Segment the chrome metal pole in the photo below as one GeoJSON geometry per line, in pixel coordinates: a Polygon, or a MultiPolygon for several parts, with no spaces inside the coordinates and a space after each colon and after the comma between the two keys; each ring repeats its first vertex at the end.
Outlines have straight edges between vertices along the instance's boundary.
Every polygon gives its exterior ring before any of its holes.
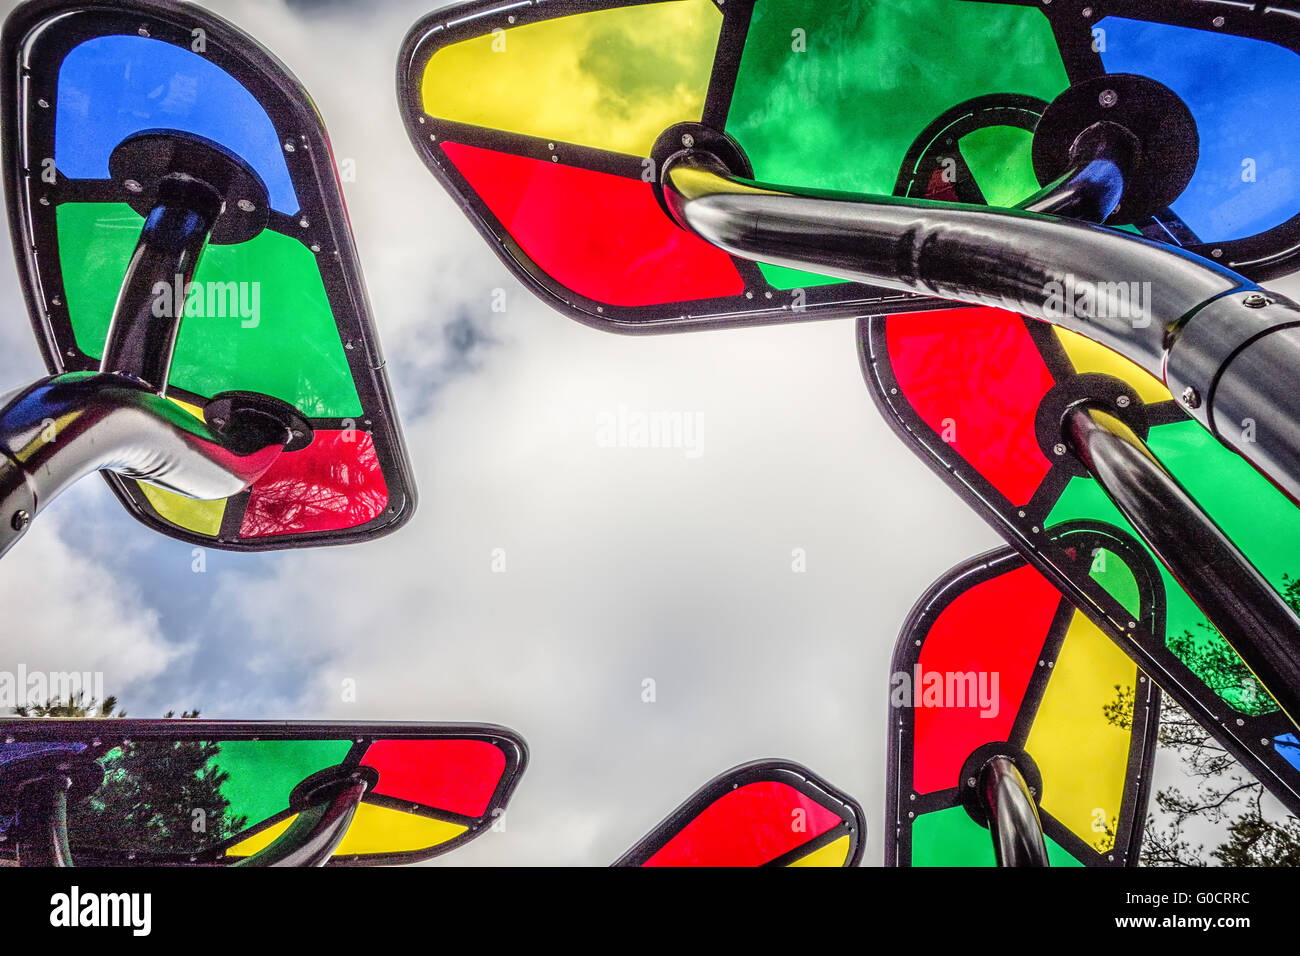
{"type": "Polygon", "coordinates": [[[40,777],[24,782],[18,793],[18,809],[15,822],[17,858],[18,865],[26,867],[69,867],[73,865],[67,834],[67,796],[72,783],[68,777],[56,775],[40,777]]]}
{"type": "Polygon", "coordinates": [[[105,470],[153,483],[191,498],[213,500],[237,494],[258,479],[278,457],[290,439],[287,429],[282,435],[267,434],[250,443],[245,435],[223,436],[156,393],[145,382],[119,375],[88,372],[52,376],[11,394],[0,410],[0,555],[4,554],[25,531],[34,517],[71,484],[94,471],[105,470]]]}
{"type": "Polygon", "coordinates": [[[1034,796],[1020,771],[1010,758],[999,756],[991,759],[983,766],[978,783],[978,793],[987,818],[998,865],[1004,867],[1050,867],[1041,821],[1034,796]]]}
{"type": "Polygon", "coordinates": [[[366,780],[357,778],[319,788],[309,797],[309,803],[298,812],[289,828],[267,847],[255,854],[232,865],[247,867],[321,867],[327,863],[348,830],[359,803],[367,788],[366,780]]]}
{"type": "Polygon", "coordinates": [[[1085,403],[1069,409],[1062,424],[1065,442],[1121,512],[1292,721],[1300,717],[1300,619],[1259,572],[1131,430],[1114,415],[1085,403]]]}
{"type": "Polygon", "coordinates": [[[714,155],[695,149],[677,153],[664,164],[662,183],[666,207],[682,227],[736,256],[924,295],[1004,308],[1070,329],[1116,351],[1169,385],[1185,410],[1300,503],[1300,390],[1293,385],[1300,358],[1300,305],[1265,290],[1232,271],[1184,251],[1104,227],[1023,210],[996,209],[905,198],[795,192],[739,179],[714,155]],[[1255,423],[1244,441],[1243,418],[1255,423]]]}

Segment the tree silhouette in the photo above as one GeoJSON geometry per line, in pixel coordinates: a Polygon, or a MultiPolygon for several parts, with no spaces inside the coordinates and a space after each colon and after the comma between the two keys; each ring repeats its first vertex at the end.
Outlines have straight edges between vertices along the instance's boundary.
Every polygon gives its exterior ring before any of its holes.
{"type": "MultiPolygon", "coordinates": [[[[230,814],[230,804],[220,790],[229,776],[216,765],[221,746],[215,741],[175,741],[162,738],[142,741],[125,741],[98,759],[104,771],[103,785],[68,808],[68,839],[75,860],[79,848],[87,854],[133,852],[142,855],[197,852],[242,830],[248,820],[230,814]]],[[[102,703],[78,697],[14,709],[20,717],[82,717],[118,719],[126,716],[115,697],[107,696],[102,703]]],[[[180,713],[168,712],[163,718],[185,720],[199,717],[197,709],[180,713]]]]}
{"type": "MultiPolygon", "coordinates": [[[[1193,845],[1186,831],[1194,820],[1225,828],[1227,838],[1207,854],[1224,866],[1300,866],[1300,821],[1288,814],[1274,815],[1266,811],[1264,786],[1168,695],[1163,695],[1158,736],[1160,745],[1177,753],[1192,783],[1189,791],[1173,785],[1156,793],[1156,803],[1163,819],[1149,814],[1140,862],[1149,866],[1206,866],[1207,855],[1204,844],[1193,845]]],[[[1241,703],[1255,714],[1250,689],[1259,686],[1239,657],[1222,640],[1207,640],[1187,632],[1169,640],[1169,647],[1216,693],[1245,691],[1241,703]]],[[[1107,722],[1131,730],[1135,695],[1132,687],[1115,687],[1115,697],[1102,708],[1107,722]]],[[[1300,580],[1285,576],[1282,597],[1300,614],[1300,580]]]]}

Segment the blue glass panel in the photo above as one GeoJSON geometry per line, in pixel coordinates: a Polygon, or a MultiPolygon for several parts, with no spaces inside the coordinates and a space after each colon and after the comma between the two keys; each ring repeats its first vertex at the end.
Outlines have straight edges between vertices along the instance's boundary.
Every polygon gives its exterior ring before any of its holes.
{"type": "Polygon", "coordinates": [[[272,208],[291,216],[300,209],[277,133],[265,110],[252,95],[230,75],[198,54],[157,39],[117,34],[86,41],[69,52],[60,67],[55,135],[55,161],[60,174],[71,179],[107,179],[110,152],[124,139],[143,130],[159,128],[189,132],[215,141],[243,158],[263,178],[272,208]]]}
{"type": "Polygon", "coordinates": [[[1300,739],[1293,734],[1276,737],[1274,743],[1276,751],[1296,768],[1300,771],[1300,739]]]}
{"type": "Polygon", "coordinates": [[[1290,121],[1300,94],[1300,56],[1274,43],[1180,26],[1107,17],[1097,24],[1104,47],[1101,55],[1106,72],[1142,74],[1158,81],[1179,95],[1194,115],[1200,135],[1200,157],[1193,180],[1172,208],[1203,242],[1211,243],[1248,237],[1267,231],[1300,213],[1300,126],[1290,121]]]}

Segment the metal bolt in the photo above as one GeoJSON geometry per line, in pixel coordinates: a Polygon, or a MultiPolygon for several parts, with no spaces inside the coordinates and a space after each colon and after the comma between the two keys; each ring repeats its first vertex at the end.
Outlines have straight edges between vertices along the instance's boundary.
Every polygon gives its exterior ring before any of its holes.
{"type": "Polygon", "coordinates": [[[17,532],[23,531],[28,525],[31,519],[30,513],[24,509],[19,509],[12,515],[10,524],[13,530],[17,532]]]}
{"type": "Polygon", "coordinates": [[[1200,407],[1201,403],[1201,397],[1198,391],[1192,386],[1189,386],[1182,391],[1181,399],[1184,405],[1192,409],[1196,409],[1200,407]]]}
{"type": "Polygon", "coordinates": [[[256,208],[255,204],[251,201],[247,199],[241,199],[237,201],[237,205],[240,210],[246,213],[252,213],[256,208]]]}
{"type": "Polygon", "coordinates": [[[694,136],[688,133],[682,136],[682,144],[684,147],[689,149],[694,147],[695,141],[694,136]]]}
{"type": "Polygon", "coordinates": [[[975,787],[977,782],[975,777],[972,776],[967,779],[967,786],[973,788],[975,787]]]}
{"type": "Polygon", "coordinates": [[[1103,90],[1099,97],[1099,103],[1104,108],[1109,108],[1113,107],[1118,103],[1119,97],[1118,93],[1112,89],[1103,90]]]}
{"type": "Polygon", "coordinates": [[[286,141],[284,144],[284,151],[291,153],[295,152],[295,147],[294,143],[290,141],[286,141]]]}
{"type": "Polygon", "coordinates": [[[308,218],[304,217],[299,220],[299,224],[301,228],[306,229],[310,227],[310,222],[308,218]]]}
{"type": "Polygon", "coordinates": [[[1242,303],[1247,307],[1253,309],[1260,309],[1265,307],[1271,303],[1266,295],[1259,292],[1255,292],[1246,296],[1242,303]]]}
{"type": "Polygon", "coordinates": [[[1067,452],[1067,446],[1063,443],[1058,443],[1053,446],[1053,451],[1056,456],[1064,456],[1067,452]]]}
{"type": "Polygon", "coordinates": [[[1225,24],[1225,18],[1222,16],[1217,16],[1213,18],[1212,23],[1216,28],[1222,28],[1225,24]]]}
{"type": "Polygon", "coordinates": [[[128,179],[123,183],[128,192],[135,194],[140,194],[143,190],[142,185],[137,181],[133,179],[128,179]]]}
{"type": "Polygon", "coordinates": [[[1131,400],[1129,396],[1125,395],[1121,395],[1116,398],[1116,403],[1119,408],[1128,408],[1131,404],[1131,400]]]}

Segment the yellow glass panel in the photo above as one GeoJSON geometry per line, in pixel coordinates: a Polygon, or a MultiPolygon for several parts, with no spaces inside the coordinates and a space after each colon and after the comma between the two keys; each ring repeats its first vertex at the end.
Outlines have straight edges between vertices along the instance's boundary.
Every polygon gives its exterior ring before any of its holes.
{"type": "Polygon", "coordinates": [[[144,482],[138,482],[146,498],[157,513],[168,522],[195,533],[215,537],[219,533],[226,506],[226,498],[213,501],[196,500],[144,482]]]}
{"type": "MultiPolygon", "coordinates": [[[[226,499],[207,501],[191,499],[173,492],[142,482],[137,482],[149,503],[160,516],[172,524],[192,532],[214,537],[219,534],[226,506],[226,499]]],[[[175,398],[168,399],[197,419],[203,420],[203,411],[199,407],[175,398]]]]}
{"type": "Polygon", "coordinates": [[[850,851],[850,838],[848,834],[789,864],[788,867],[843,867],[850,851]]]}
{"type": "Polygon", "coordinates": [[[200,407],[171,396],[167,399],[197,419],[204,420],[203,411],[200,407]]]}
{"type": "Polygon", "coordinates": [[[236,844],[228,849],[226,855],[230,857],[245,857],[250,856],[264,849],[282,835],[296,818],[296,814],[283,820],[236,844]]]}
{"type": "Polygon", "coordinates": [[[1043,781],[1042,808],[1094,849],[1104,846],[1105,828],[1118,818],[1125,781],[1131,733],[1106,722],[1102,708],[1116,698],[1116,686],[1136,686],[1137,668],[1085,615],[1075,613],[1025,746],[1039,767],[1043,781]]]}
{"type": "Polygon", "coordinates": [[[1071,362],[1079,373],[1101,373],[1117,377],[1131,385],[1142,400],[1148,404],[1171,401],[1172,397],[1167,388],[1156,378],[1113,351],[1078,334],[1061,328],[1054,328],[1055,332],[1062,344],[1071,362]]]}
{"type": "MultiPolygon", "coordinates": [[[[340,856],[410,852],[428,849],[442,844],[466,832],[467,827],[362,802],[358,806],[352,822],[334,854],[340,856]]],[[[226,854],[231,857],[247,857],[265,848],[286,831],[295,819],[294,815],[231,847],[226,854]]]]}
{"type": "Polygon", "coordinates": [[[422,850],[442,844],[466,832],[467,827],[363,802],[359,804],[352,823],[336,850],[335,855],[396,853],[422,850]]]}
{"type": "Polygon", "coordinates": [[[445,47],[433,54],[421,82],[422,106],[431,117],[646,157],[658,137],[672,124],[701,120],[723,17],[711,0],[672,0],[572,15],[502,30],[445,47]]]}

